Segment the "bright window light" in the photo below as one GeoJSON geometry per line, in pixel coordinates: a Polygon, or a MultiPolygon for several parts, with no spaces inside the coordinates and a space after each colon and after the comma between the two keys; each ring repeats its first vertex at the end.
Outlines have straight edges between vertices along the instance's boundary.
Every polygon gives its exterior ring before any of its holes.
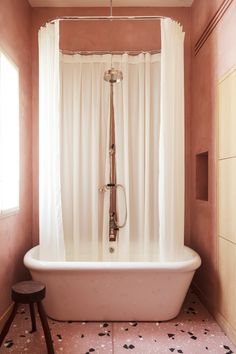
{"type": "Polygon", "coordinates": [[[19,209],[19,73],[18,69],[4,54],[0,52],[0,216],[19,209]]]}

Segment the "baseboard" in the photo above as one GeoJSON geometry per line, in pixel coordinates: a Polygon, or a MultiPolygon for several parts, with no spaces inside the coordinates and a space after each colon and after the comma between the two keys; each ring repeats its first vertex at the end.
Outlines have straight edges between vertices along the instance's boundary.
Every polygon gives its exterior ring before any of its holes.
{"type": "Polygon", "coordinates": [[[11,304],[0,318],[0,332],[1,332],[4,325],[8,319],[12,310],[13,306],[13,304],[11,304]]]}
{"type": "Polygon", "coordinates": [[[214,317],[216,321],[235,346],[236,344],[236,330],[227,320],[217,309],[215,304],[210,303],[209,301],[201,290],[196,284],[192,284],[192,286],[191,286],[193,290],[200,299],[203,304],[212,315],[214,317]]]}

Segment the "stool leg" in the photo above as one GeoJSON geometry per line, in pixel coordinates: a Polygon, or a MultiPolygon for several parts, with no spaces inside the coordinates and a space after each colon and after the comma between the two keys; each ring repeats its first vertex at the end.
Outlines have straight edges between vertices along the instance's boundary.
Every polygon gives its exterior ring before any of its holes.
{"type": "Polygon", "coordinates": [[[12,311],[9,318],[8,319],[4,326],[0,335],[0,348],[2,344],[4,340],[4,339],[6,336],[12,323],[17,311],[18,305],[18,303],[15,303],[12,311]]]}
{"type": "Polygon", "coordinates": [[[42,325],[44,332],[46,342],[47,346],[48,354],[54,354],[54,349],[53,347],[51,335],[48,323],[47,318],[42,302],[40,301],[41,302],[37,302],[38,310],[42,325]]]}
{"type": "Polygon", "coordinates": [[[30,308],[30,313],[31,317],[32,327],[31,333],[35,332],[36,330],[36,323],[35,314],[34,307],[34,303],[31,303],[29,304],[30,308]]]}

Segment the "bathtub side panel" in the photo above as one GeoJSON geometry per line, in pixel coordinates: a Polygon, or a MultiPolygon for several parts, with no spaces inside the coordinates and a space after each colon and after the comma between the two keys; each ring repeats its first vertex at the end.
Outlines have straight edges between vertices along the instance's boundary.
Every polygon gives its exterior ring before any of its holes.
{"type": "Polygon", "coordinates": [[[163,273],[157,270],[122,270],[113,271],[91,270],[58,271],[54,270],[45,272],[36,270],[31,271],[33,279],[41,281],[46,284],[46,298],[44,303],[47,314],[51,317],[58,320],[105,321],[149,321],[168,320],[177,316],[179,312],[193,277],[194,271],[176,273],[176,272],[163,273]]]}

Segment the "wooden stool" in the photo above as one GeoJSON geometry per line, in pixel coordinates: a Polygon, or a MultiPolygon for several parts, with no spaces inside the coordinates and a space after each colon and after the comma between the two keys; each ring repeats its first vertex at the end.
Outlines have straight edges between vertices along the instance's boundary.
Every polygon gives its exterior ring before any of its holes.
{"type": "Polygon", "coordinates": [[[0,348],[7,334],[11,325],[16,314],[19,303],[24,304],[29,304],[32,325],[32,329],[31,333],[36,331],[36,323],[34,307],[34,303],[37,303],[38,310],[42,325],[46,342],[48,354],[54,354],[54,352],[50,330],[48,325],[47,318],[42,302],[45,296],[46,288],[44,284],[40,282],[36,281],[24,281],[16,284],[12,286],[12,299],[15,303],[14,304],[13,309],[9,318],[5,324],[2,331],[0,335],[0,348]]]}

